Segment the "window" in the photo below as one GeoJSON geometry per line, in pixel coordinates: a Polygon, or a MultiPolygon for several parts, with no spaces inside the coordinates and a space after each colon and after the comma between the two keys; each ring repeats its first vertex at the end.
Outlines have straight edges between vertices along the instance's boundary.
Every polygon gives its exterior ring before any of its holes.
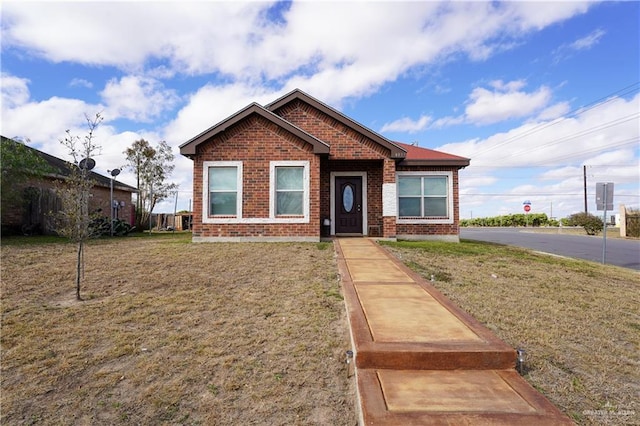
{"type": "Polygon", "coordinates": [[[270,217],[274,219],[279,218],[286,220],[308,219],[309,209],[309,161],[273,161],[270,163],[271,187],[271,200],[270,217]]]}
{"type": "Polygon", "coordinates": [[[208,211],[208,217],[241,217],[242,183],[242,162],[221,161],[217,162],[204,162],[204,170],[206,186],[207,190],[203,199],[206,204],[204,211],[208,211]]]}
{"type": "Polygon", "coordinates": [[[429,219],[440,220],[444,219],[448,221],[452,219],[452,200],[450,195],[452,192],[452,176],[450,172],[434,172],[430,173],[420,172],[402,172],[398,174],[397,182],[398,188],[398,212],[399,219],[429,219]]]}
{"type": "Polygon", "coordinates": [[[303,215],[304,180],[304,167],[275,167],[276,177],[276,215],[303,215]]]}

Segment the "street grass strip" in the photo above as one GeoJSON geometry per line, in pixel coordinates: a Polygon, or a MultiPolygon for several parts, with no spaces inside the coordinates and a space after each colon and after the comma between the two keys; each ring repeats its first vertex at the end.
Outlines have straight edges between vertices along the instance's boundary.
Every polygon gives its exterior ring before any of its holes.
{"type": "Polygon", "coordinates": [[[2,240],[1,424],[170,424],[197,425],[227,424],[318,425],[352,425],[356,423],[353,378],[347,377],[344,353],[349,348],[348,329],[333,250],[331,244],[277,243],[190,243],[190,234],[145,235],[92,241],[86,248],[85,279],[81,293],[85,301],[74,300],[75,245],[49,239],[22,244],[19,240],[2,240]]]}
{"type": "Polygon", "coordinates": [[[463,240],[459,243],[429,242],[381,242],[385,247],[412,269],[429,281],[456,304],[491,329],[510,346],[526,350],[525,378],[578,424],[585,425],[621,424],[640,425],[640,276],[636,271],[584,261],[560,258],[522,249],[487,243],[463,240]]]}

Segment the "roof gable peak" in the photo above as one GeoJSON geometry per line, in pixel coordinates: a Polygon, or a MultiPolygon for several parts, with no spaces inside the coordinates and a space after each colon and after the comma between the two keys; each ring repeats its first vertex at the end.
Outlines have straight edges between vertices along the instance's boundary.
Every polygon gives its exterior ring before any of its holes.
{"type": "Polygon", "coordinates": [[[390,150],[392,159],[403,159],[406,155],[406,150],[378,133],[357,122],[330,106],[322,102],[297,88],[276,100],[266,105],[265,108],[275,113],[280,108],[296,100],[303,102],[328,115],[339,122],[355,131],[364,135],[370,139],[390,150]]]}
{"type": "Polygon", "coordinates": [[[320,154],[325,154],[329,152],[329,146],[325,143],[284,119],[255,102],[253,102],[244,108],[216,124],[183,144],[179,148],[181,154],[189,157],[196,154],[196,147],[200,144],[223,132],[229,127],[234,125],[252,115],[256,114],[281,127],[300,138],[314,147],[314,152],[320,154]]]}

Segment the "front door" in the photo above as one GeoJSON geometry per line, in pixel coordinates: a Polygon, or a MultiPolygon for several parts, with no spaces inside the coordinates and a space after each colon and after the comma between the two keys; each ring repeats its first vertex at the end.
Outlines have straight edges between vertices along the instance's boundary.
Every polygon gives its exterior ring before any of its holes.
{"type": "Polygon", "coordinates": [[[350,176],[337,176],[335,179],[336,196],[335,209],[335,234],[363,234],[362,200],[362,177],[358,176],[348,177],[350,176]]]}

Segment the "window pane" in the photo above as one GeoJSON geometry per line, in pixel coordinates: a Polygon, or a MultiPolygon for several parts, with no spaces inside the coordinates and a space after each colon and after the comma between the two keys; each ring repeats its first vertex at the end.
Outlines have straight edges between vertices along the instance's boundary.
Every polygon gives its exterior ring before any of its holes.
{"type": "Polygon", "coordinates": [[[286,192],[276,192],[277,201],[276,214],[279,215],[303,215],[303,191],[288,191],[286,192]]]}
{"type": "Polygon", "coordinates": [[[421,195],[421,178],[419,177],[412,178],[406,177],[400,177],[398,183],[399,181],[399,196],[417,196],[421,195]]]}
{"type": "Polygon", "coordinates": [[[447,196],[447,177],[425,177],[424,182],[424,195],[432,195],[447,196]]]}
{"type": "Polygon", "coordinates": [[[237,167],[211,167],[209,170],[209,189],[212,191],[220,190],[233,191],[237,190],[237,167]]]}
{"type": "Polygon", "coordinates": [[[276,186],[277,190],[303,190],[303,175],[304,167],[276,167],[276,186]]]}
{"type": "Polygon", "coordinates": [[[344,187],[342,197],[343,203],[343,207],[345,212],[350,213],[352,210],[354,203],[354,192],[352,186],[349,184],[344,187]]]}
{"type": "Polygon", "coordinates": [[[210,215],[236,215],[236,209],[237,193],[233,192],[210,192],[210,215]]]}
{"type": "Polygon", "coordinates": [[[424,199],[424,204],[425,216],[428,217],[436,216],[441,217],[447,217],[447,199],[438,197],[429,197],[424,199]]]}
{"type": "Polygon", "coordinates": [[[416,216],[421,216],[420,207],[420,198],[416,197],[401,197],[399,200],[399,217],[416,216]]]}

